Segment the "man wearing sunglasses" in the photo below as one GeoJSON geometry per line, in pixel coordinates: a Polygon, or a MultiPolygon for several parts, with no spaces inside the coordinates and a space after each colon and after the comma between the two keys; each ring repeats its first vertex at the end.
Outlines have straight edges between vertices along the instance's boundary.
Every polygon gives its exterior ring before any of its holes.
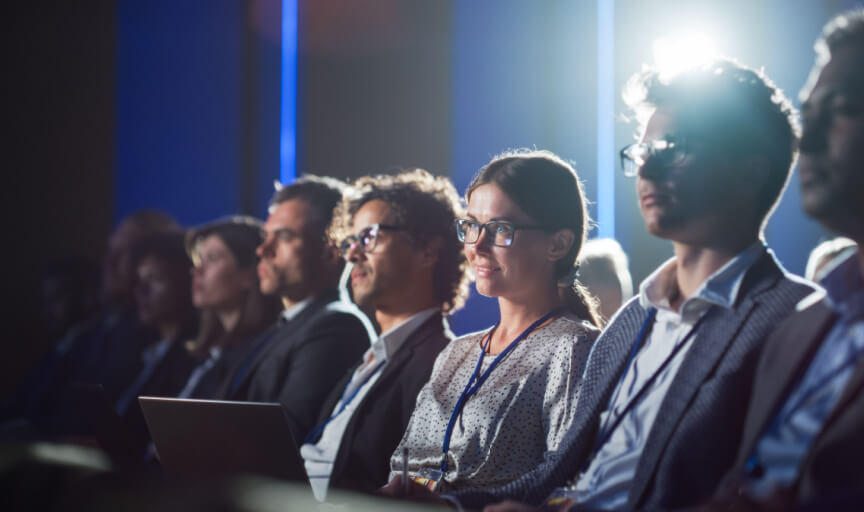
{"type": "Polygon", "coordinates": [[[257,269],[262,293],[281,297],[285,309],[277,322],[232,363],[220,397],[229,400],[282,403],[294,438],[299,444],[315,424],[323,401],[338,380],[369,346],[368,320],[352,305],[339,301],[337,286],[344,264],[335,245],[327,239],[326,232],[335,206],[341,199],[346,185],[336,179],[307,176],[277,190],[271,202],[270,213],[263,229],[263,241],[256,251],[260,259],[257,269]]]}
{"type": "Polygon", "coordinates": [[[355,367],[338,383],[324,403],[318,425],[307,437],[301,451],[315,495],[320,500],[325,499],[328,488],[337,487],[370,492],[386,484],[390,469],[390,457],[398,444],[414,409],[417,394],[428,379],[437,355],[453,337],[444,317],[462,305],[467,295],[466,265],[461,244],[455,235],[454,220],[462,214],[457,192],[449,180],[418,169],[391,176],[364,177],[354,184],[358,194],[343,200],[334,215],[331,237],[340,241],[341,256],[351,265],[351,284],[355,302],[367,311],[373,311],[381,332],[355,367]]]}
{"type": "MultiPolygon", "coordinates": [[[[649,70],[631,79],[624,97],[641,122],[641,140],[621,151],[625,174],[635,177],[638,200],[647,230],[653,235],[672,242],[675,253],[642,283],[638,294],[618,312],[597,341],[588,360],[573,421],[563,448],[550,454],[544,466],[503,489],[457,496],[458,501],[473,508],[506,497],[554,509],[651,510],[695,506],[710,498],[721,478],[732,464],[738,444],[758,353],[769,332],[814,288],[784,272],[762,240],[762,230],[787,181],[794,154],[796,125],[791,105],[764,75],[727,60],[720,60],[668,77],[649,70]]],[[[529,506],[507,501],[488,510],[521,509],[529,506]]]]}

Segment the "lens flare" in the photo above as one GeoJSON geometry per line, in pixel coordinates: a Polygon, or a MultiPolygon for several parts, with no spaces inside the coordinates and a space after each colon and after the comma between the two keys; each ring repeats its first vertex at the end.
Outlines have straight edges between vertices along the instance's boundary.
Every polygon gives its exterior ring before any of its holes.
{"type": "Polygon", "coordinates": [[[656,66],[662,76],[671,76],[687,68],[707,63],[718,55],[714,45],[710,38],[705,33],[692,33],[675,37],[663,37],[656,40],[653,44],[653,53],[656,66]]]}

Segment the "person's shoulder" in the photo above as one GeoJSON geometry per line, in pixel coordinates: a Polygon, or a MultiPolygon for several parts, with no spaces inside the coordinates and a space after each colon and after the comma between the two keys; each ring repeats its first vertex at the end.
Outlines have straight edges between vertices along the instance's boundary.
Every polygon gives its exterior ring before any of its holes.
{"type": "Polygon", "coordinates": [[[363,314],[356,305],[337,299],[324,304],[320,312],[320,316],[352,316],[357,317],[363,314]]]}
{"type": "Polygon", "coordinates": [[[465,334],[456,337],[448,344],[451,346],[472,346],[480,342],[480,340],[490,332],[491,328],[488,328],[483,330],[465,334]]]}
{"type": "Polygon", "coordinates": [[[298,347],[304,346],[314,339],[319,346],[325,338],[331,344],[342,346],[349,344],[356,344],[364,349],[368,347],[371,334],[371,327],[361,311],[355,306],[336,300],[326,304],[317,311],[313,312],[296,328],[280,329],[281,338],[297,338],[293,345],[298,347]]]}
{"type": "Polygon", "coordinates": [[[462,335],[456,337],[447,343],[439,353],[439,358],[462,357],[468,352],[477,348],[480,344],[484,336],[490,332],[491,328],[462,335]]]}
{"type": "Polygon", "coordinates": [[[363,312],[356,305],[340,300],[335,300],[325,304],[317,314],[312,319],[312,325],[320,327],[336,327],[340,326],[354,329],[354,328],[366,330],[370,329],[369,321],[363,312]]]}
{"type": "Polygon", "coordinates": [[[781,279],[778,285],[808,296],[824,292],[823,288],[817,284],[800,276],[784,271],[781,279]]]}
{"type": "Polygon", "coordinates": [[[600,329],[584,319],[573,313],[566,313],[556,318],[538,334],[563,345],[568,345],[583,342],[592,342],[600,334],[600,329]]]}
{"type": "Polygon", "coordinates": [[[801,298],[823,289],[820,286],[800,276],[790,273],[779,260],[771,248],[766,248],[766,253],[746,271],[745,282],[750,281],[750,286],[742,285],[743,293],[759,295],[766,293],[770,296],[788,296],[793,295],[801,298]]]}
{"type": "Polygon", "coordinates": [[[611,330],[614,331],[625,328],[629,329],[633,323],[641,324],[649,311],[641,304],[639,295],[636,295],[623,304],[613,316],[607,322],[603,330],[604,333],[611,330]]]}

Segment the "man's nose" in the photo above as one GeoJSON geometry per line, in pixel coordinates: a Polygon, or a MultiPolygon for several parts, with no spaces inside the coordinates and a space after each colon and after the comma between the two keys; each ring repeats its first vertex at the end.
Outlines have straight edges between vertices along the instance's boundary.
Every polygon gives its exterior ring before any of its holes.
{"type": "Polygon", "coordinates": [[[661,163],[660,159],[652,155],[646,158],[642,165],[637,167],[637,176],[643,178],[651,180],[662,178],[664,176],[666,167],[661,163]]]}
{"type": "Polygon", "coordinates": [[[256,249],[256,254],[259,258],[263,258],[272,254],[271,245],[272,247],[272,241],[265,239],[256,249]]]}
{"type": "Polygon", "coordinates": [[[364,256],[364,252],[360,249],[360,245],[359,241],[352,241],[348,246],[343,256],[346,261],[351,263],[355,263],[361,260],[364,256]]]}

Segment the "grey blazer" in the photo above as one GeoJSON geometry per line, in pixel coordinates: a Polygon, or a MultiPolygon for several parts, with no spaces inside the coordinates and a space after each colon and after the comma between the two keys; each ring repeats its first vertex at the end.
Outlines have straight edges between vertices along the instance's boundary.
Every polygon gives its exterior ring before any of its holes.
{"type": "MultiPolygon", "coordinates": [[[[720,479],[733,463],[739,442],[758,355],[763,343],[777,323],[793,312],[797,303],[816,289],[808,282],[786,273],[769,249],[746,273],[736,301],[731,310],[711,308],[670,387],[650,432],[632,483],[626,509],[686,507],[703,502],[711,497],[720,479]]],[[[464,506],[480,508],[486,504],[508,499],[539,505],[555,488],[565,485],[580,473],[589,462],[599,424],[600,413],[605,410],[624,367],[630,350],[648,313],[635,297],[620,310],[594,345],[586,366],[572,426],[560,450],[548,453],[543,464],[511,484],[491,491],[464,491],[453,494],[464,506]]]]}

